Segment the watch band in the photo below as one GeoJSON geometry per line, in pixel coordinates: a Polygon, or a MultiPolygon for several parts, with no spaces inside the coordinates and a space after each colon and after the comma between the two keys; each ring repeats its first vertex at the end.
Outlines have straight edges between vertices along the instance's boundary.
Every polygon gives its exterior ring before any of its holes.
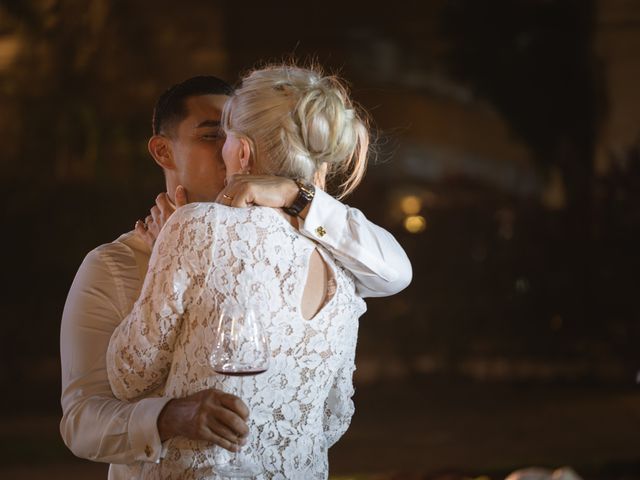
{"type": "Polygon", "coordinates": [[[315,186],[300,179],[295,179],[295,182],[299,188],[297,196],[292,205],[288,207],[283,207],[283,210],[288,214],[297,217],[304,208],[313,200],[315,193],[315,186]]]}

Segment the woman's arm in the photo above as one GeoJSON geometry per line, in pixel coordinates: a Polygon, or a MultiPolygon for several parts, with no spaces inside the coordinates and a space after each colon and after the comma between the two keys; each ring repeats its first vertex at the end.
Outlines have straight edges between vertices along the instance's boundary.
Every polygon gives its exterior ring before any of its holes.
{"type": "MultiPolygon", "coordinates": [[[[300,214],[303,221],[300,227],[300,232],[327,248],[333,255],[355,278],[358,294],[362,297],[382,297],[396,294],[408,286],[412,278],[412,267],[407,255],[397,241],[388,231],[369,221],[361,211],[344,204],[317,187],[313,200],[300,214]]],[[[291,205],[297,196],[298,188],[293,180],[283,177],[252,175],[234,175],[216,200],[228,206],[241,207],[256,205],[278,208],[291,205]]]]}
{"type": "Polygon", "coordinates": [[[407,255],[397,241],[388,231],[369,221],[361,211],[342,203],[320,189],[316,189],[314,198],[299,230],[328,249],[333,255],[355,278],[358,295],[362,297],[380,297],[389,296],[399,292],[408,286],[412,278],[412,267],[407,255]]]}
{"type": "Polygon", "coordinates": [[[186,242],[193,242],[196,227],[192,213],[193,205],[178,210],[168,221],[160,233],[150,259],[149,268],[141,293],[131,312],[115,330],[111,338],[107,352],[107,369],[109,381],[114,394],[117,398],[130,400],[148,393],[164,383],[168,374],[172,360],[176,339],[180,332],[184,313],[187,306],[187,295],[191,295],[190,288],[192,284],[190,256],[191,250],[186,248],[186,242]]]}

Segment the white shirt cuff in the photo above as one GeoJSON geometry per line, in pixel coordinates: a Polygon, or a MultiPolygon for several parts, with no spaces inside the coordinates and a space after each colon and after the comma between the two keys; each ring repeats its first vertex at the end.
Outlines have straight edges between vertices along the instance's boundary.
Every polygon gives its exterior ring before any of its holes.
{"type": "Polygon", "coordinates": [[[335,249],[339,249],[341,243],[348,224],[348,207],[325,192],[320,189],[316,189],[315,195],[303,224],[300,227],[300,231],[305,235],[319,242],[324,245],[335,249]]]}
{"type": "Polygon", "coordinates": [[[137,451],[136,460],[146,462],[159,462],[164,455],[162,444],[159,434],[157,424],[158,417],[161,411],[171,398],[165,397],[144,398],[137,402],[130,417],[128,428],[132,450],[137,451]]]}

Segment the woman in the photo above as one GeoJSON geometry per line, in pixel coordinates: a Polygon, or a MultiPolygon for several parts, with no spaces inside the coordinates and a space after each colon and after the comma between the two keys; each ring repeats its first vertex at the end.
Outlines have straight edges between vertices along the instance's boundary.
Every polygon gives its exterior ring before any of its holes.
{"type": "MultiPolygon", "coordinates": [[[[228,378],[214,373],[208,361],[212,349],[211,326],[217,315],[215,306],[227,303],[251,304],[260,311],[273,355],[267,373],[245,379],[243,396],[250,410],[251,437],[246,448],[265,468],[264,478],[298,479],[328,478],[327,451],[347,429],[353,410],[352,377],[359,316],[366,310],[363,300],[356,296],[353,279],[314,243],[297,232],[295,216],[269,208],[234,209],[216,204],[191,204],[176,210],[158,237],[142,292],[131,313],[114,332],[109,348],[107,362],[110,383],[117,398],[131,399],[150,393],[160,386],[162,395],[176,397],[213,387],[229,391],[228,378]]],[[[354,190],[362,178],[366,165],[368,138],[366,127],[339,81],[312,70],[278,65],[249,73],[228,103],[223,114],[223,126],[228,137],[222,150],[228,176],[245,170],[255,174],[283,175],[323,188],[326,175],[344,174],[346,179],[340,186],[341,196],[354,190]]],[[[214,460],[221,450],[208,444],[179,437],[167,441],[165,458],[158,464],[144,464],[143,478],[216,478],[214,460]]]]}

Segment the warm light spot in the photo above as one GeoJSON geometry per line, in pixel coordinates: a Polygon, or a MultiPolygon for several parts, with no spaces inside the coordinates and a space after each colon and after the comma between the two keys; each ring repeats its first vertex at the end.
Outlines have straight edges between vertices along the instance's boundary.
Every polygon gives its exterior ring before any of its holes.
{"type": "Polygon", "coordinates": [[[559,314],[555,314],[551,319],[550,325],[552,330],[556,331],[561,329],[563,325],[563,318],[559,314]]]}
{"type": "Polygon", "coordinates": [[[518,293],[523,294],[524,294],[528,292],[530,288],[530,284],[528,279],[524,277],[520,277],[516,280],[515,284],[515,288],[518,293]]]}
{"type": "Polygon", "coordinates": [[[17,35],[4,35],[0,37],[0,71],[8,69],[13,63],[17,57],[22,47],[22,42],[17,35]]]}
{"type": "Polygon", "coordinates": [[[419,215],[412,215],[405,218],[404,222],[404,226],[407,231],[411,233],[418,233],[423,232],[426,228],[426,221],[424,217],[419,215]]]}
{"type": "Polygon", "coordinates": [[[422,203],[421,199],[417,196],[413,195],[408,195],[403,197],[401,201],[401,208],[403,212],[407,215],[415,215],[419,213],[422,207],[422,203]]]}
{"type": "Polygon", "coordinates": [[[565,184],[561,171],[558,167],[553,167],[551,170],[548,182],[542,193],[542,202],[548,209],[557,211],[565,208],[567,203],[567,196],[565,184]]]}

